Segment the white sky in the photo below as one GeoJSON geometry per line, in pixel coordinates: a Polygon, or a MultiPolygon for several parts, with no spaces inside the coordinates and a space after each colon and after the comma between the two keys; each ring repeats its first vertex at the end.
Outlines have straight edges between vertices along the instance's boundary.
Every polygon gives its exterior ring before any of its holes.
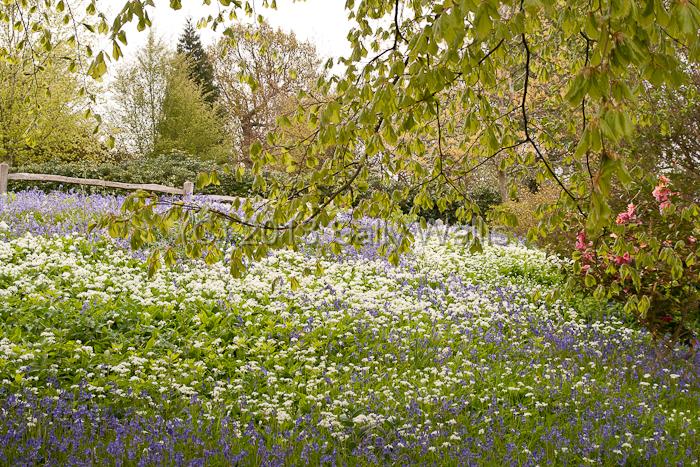
{"type": "MultiPolygon", "coordinates": [[[[300,38],[315,44],[320,56],[324,58],[336,57],[348,54],[350,50],[346,38],[350,25],[344,6],[346,0],[308,0],[304,1],[278,0],[276,10],[261,8],[262,0],[251,2],[257,6],[256,14],[260,14],[274,27],[278,27],[288,32],[293,32],[300,38]]],[[[181,9],[176,11],[169,8],[169,0],[156,0],[156,8],[150,14],[156,34],[174,47],[187,19],[191,17],[194,22],[210,13],[213,7],[202,5],[202,0],[183,0],[181,9]]],[[[132,24],[127,30],[129,43],[124,52],[127,61],[145,41],[148,31],[138,32],[132,24]]],[[[198,30],[205,46],[210,44],[221,36],[222,27],[218,33],[205,29],[198,30]]],[[[212,0],[212,4],[218,3],[212,0]]]]}

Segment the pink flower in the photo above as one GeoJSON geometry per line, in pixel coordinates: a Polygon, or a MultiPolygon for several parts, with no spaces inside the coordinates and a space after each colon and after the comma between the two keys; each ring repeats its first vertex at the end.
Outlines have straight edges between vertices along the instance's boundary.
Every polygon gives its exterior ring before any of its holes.
{"type": "Polygon", "coordinates": [[[654,189],[652,193],[655,198],[658,202],[666,202],[672,193],[665,185],[657,185],[654,189]]]}
{"type": "Polygon", "coordinates": [[[580,231],[577,235],[577,239],[576,241],[575,248],[580,251],[585,250],[586,248],[586,236],[584,231],[580,231]]]}
{"type": "Polygon", "coordinates": [[[617,255],[614,259],[615,264],[619,265],[632,263],[631,262],[631,258],[629,252],[625,252],[622,256],[617,255]]]}
{"type": "Polygon", "coordinates": [[[619,213],[616,219],[616,224],[620,225],[622,224],[626,224],[629,220],[629,219],[626,213],[619,213]]]}
{"type": "Polygon", "coordinates": [[[696,243],[696,238],[692,235],[688,237],[688,239],[689,243],[693,244],[696,243]]]}
{"type": "Polygon", "coordinates": [[[670,204],[669,198],[677,193],[671,191],[668,187],[669,182],[670,182],[668,178],[663,175],[659,177],[659,184],[653,189],[652,193],[654,197],[660,204],[660,212],[667,208],[670,204]]]}
{"type": "Polygon", "coordinates": [[[636,220],[636,216],[635,211],[636,207],[634,204],[630,203],[627,208],[627,211],[619,214],[616,219],[616,223],[619,225],[625,224],[631,221],[636,220]]]}
{"type": "Polygon", "coordinates": [[[582,270],[585,275],[586,272],[587,274],[591,267],[591,265],[590,264],[586,264],[582,266],[582,270]]]}

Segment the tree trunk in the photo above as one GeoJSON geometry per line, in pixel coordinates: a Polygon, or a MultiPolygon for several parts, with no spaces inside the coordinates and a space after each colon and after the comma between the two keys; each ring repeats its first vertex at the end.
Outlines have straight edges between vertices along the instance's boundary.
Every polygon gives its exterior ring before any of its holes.
{"type": "Polygon", "coordinates": [[[246,166],[250,167],[252,164],[250,158],[250,147],[256,139],[255,131],[254,131],[252,119],[246,119],[241,120],[241,130],[242,134],[241,149],[240,147],[242,160],[246,166]]]}
{"type": "Polygon", "coordinates": [[[499,192],[501,196],[502,202],[506,202],[509,198],[508,187],[508,182],[506,172],[498,169],[498,180],[499,192]]]}

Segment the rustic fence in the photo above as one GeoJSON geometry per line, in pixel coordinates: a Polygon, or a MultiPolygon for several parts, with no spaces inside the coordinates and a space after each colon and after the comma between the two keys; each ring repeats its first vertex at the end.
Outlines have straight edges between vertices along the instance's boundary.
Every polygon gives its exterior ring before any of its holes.
{"type": "MultiPolygon", "coordinates": [[[[194,186],[193,182],[185,181],[182,188],[173,187],[157,184],[139,184],[118,182],[98,179],[71,177],[47,174],[21,173],[10,173],[8,163],[0,163],[0,195],[6,194],[8,190],[8,185],[9,181],[35,181],[54,182],[70,184],[95,186],[109,188],[114,188],[128,190],[142,190],[183,196],[184,200],[190,200],[194,193],[194,186]]],[[[221,195],[206,195],[208,200],[222,202],[233,202],[241,198],[221,195]]]]}

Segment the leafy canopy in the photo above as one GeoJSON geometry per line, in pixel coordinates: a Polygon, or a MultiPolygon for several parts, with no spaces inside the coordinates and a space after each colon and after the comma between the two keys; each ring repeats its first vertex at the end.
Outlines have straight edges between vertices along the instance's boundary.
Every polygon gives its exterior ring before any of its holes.
{"type": "Polygon", "coordinates": [[[162,105],[162,112],[158,121],[155,148],[156,153],[167,153],[173,150],[179,150],[204,159],[226,159],[230,153],[218,114],[205,99],[202,93],[202,88],[190,78],[187,61],[181,56],[176,56],[172,62],[167,76],[162,105]]]}

